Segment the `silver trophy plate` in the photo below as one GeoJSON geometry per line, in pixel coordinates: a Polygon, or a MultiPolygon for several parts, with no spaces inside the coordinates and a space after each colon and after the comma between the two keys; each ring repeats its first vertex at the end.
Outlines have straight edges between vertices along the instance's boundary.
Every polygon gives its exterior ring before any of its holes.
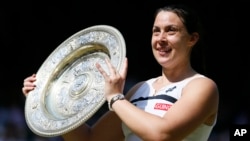
{"type": "Polygon", "coordinates": [[[97,112],[105,102],[104,91],[104,79],[97,69],[95,65],[98,61],[107,72],[107,67],[105,62],[105,58],[109,58],[114,66],[119,71],[126,54],[125,42],[123,36],[116,28],[105,25],[97,25],[81,30],[70,37],[57,47],[48,57],[43,63],[37,72],[36,88],[28,94],[25,104],[25,118],[28,126],[36,135],[47,137],[58,136],[66,133],[80,126],[97,112]]]}

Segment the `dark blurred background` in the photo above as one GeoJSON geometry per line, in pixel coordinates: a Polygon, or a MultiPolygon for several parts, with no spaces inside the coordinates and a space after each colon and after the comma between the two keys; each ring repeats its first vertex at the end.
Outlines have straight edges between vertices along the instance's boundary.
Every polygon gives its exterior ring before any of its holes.
{"type": "MultiPolygon", "coordinates": [[[[46,138],[40,137],[32,133],[25,123],[24,113],[25,97],[22,95],[21,90],[24,78],[36,72],[51,52],[62,42],[75,33],[90,26],[103,24],[113,26],[120,30],[124,37],[126,42],[127,54],[129,61],[128,80],[126,85],[126,89],[130,88],[136,82],[160,75],[161,69],[154,59],[151,52],[151,32],[153,21],[153,15],[156,8],[173,2],[173,0],[145,0],[140,2],[120,0],[112,1],[108,0],[104,1],[99,0],[88,1],[73,0],[69,1],[48,2],[20,1],[2,1],[0,8],[0,16],[1,20],[0,25],[1,30],[0,34],[1,48],[1,67],[0,71],[2,75],[1,79],[0,112],[0,141],[36,141],[40,140],[47,141],[61,140],[61,137],[46,138]]],[[[206,70],[206,75],[215,80],[218,85],[220,92],[220,106],[217,124],[211,136],[210,141],[229,141],[229,130],[232,124],[249,124],[249,105],[250,101],[248,97],[250,93],[248,80],[250,80],[250,56],[248,52],[249,48],[249,9],[245,1],[241,0],[235,1],[209,0],[191,0],[187,2],[186,0],[175,0],[175,2],[184,3],[193,7],[197,10],[201,17],[205,31],[204,45],[205,53],[195,58],[193,63],[195,67],[205,66],[206,70]],[[205,58],[205,62],[201,61],[200,57],[205,58]]],[[[98,113],[88,122],[92,122],[101,115],[105,108],[98,113]]]]}

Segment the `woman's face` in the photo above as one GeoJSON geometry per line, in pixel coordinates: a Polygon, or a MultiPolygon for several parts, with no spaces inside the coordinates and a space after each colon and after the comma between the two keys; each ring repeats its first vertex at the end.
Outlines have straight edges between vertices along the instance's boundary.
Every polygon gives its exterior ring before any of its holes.
{"type": "Polygon", "coordinates": [[[162,11],[160,12],[159,12],[155,19],[152,31],[152,39],[151,41],[153,53],[155,57],[159,64],[163,66],[165,68],[172,68],[176,66],[177,65],[182,65],[183,63],[187,63],[188,60],[189,62],[189,57],[191,49],[195,42],[194,41],[191,36],[187,31],[184,25],[181,20],[175,13],[167,11],[162,11]]]}

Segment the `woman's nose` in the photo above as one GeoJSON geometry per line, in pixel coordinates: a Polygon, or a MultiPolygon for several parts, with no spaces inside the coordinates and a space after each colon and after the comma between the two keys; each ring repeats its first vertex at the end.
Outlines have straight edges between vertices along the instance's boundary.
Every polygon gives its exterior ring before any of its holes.
{"type": "Polygon", "coordinates": [[[166,38],[166,33],[165,32],[161,32],[158,39],[160,40],[158,41],[166,41],[167,37],[166,38]]]}

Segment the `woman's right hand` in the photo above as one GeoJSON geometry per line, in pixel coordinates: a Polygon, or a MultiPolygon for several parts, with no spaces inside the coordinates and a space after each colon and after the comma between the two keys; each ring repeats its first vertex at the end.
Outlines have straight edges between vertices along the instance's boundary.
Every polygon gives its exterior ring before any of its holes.
{"type": "Polygon", "coordinates": [[[36,81],[36,74],[34,74],[24,79],[22,91],[25,96],[27,96],[30,91],[34,90],[34,89],[36,86],[34,82],[36,81]]]}

